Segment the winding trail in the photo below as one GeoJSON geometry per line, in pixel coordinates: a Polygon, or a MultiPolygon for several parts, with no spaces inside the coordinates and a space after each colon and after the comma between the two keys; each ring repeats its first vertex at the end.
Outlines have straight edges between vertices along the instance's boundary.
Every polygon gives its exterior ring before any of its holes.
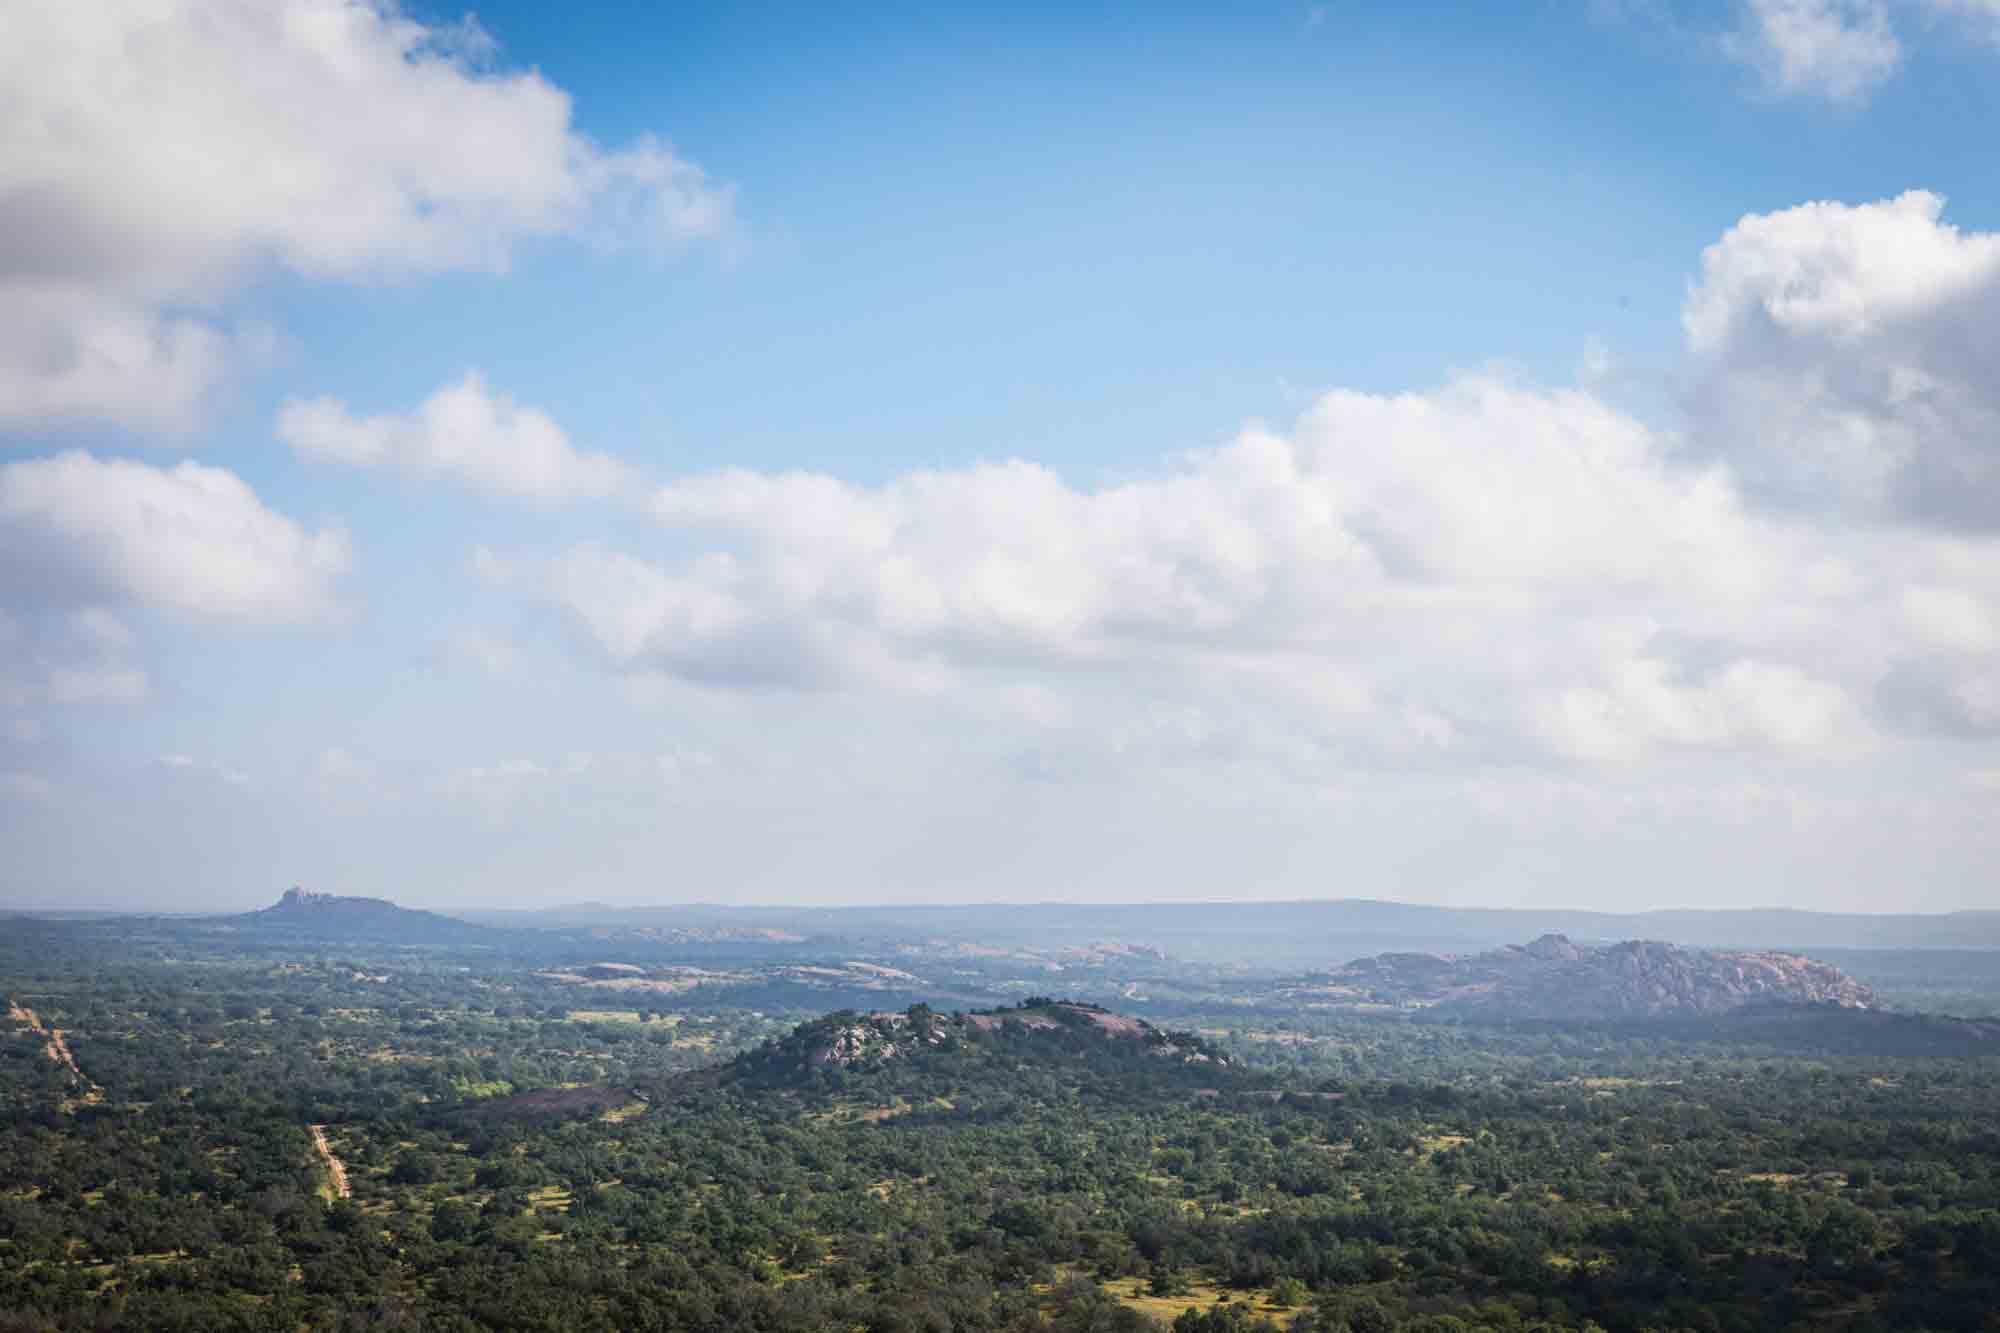
{"type": "Polygon", "coordinates": [[[17,1000],[9,997],[9,1016],[16,1021],[24,1023],[32,1033],[43,1039],[45,1052],[52,1061],[65,1068],[70,1075],[84,1087],[86,1097],[94,1100],[101,1092],[97,1085],[81,1072],[67,1043],[62,1029],[47,1029],[34,1011],[23,1006],[17,1000]]]}
{"type": "Polygon", "coordinates": [[[325,1134],[325,1126],[316,1124],[309,1127],[315,1149],[326,1167],[335,1196],[344,1199],[352,1196],[344,1164],[332,1151],[325,1134]]]}

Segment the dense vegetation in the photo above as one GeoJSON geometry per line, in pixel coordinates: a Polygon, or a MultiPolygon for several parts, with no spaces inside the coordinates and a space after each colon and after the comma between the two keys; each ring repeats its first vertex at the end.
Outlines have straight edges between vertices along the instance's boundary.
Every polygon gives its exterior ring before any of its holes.
{"type": "Polygon", "coordinates": [[[1982,1060],[1853,1053],[1787,1028],[1722,1040],[1703,1028],[1486,1027],[1348,1016],[1199,1014],[1175,1018],[1201,1035],[1146,1041],[1108,1035],[1082,1011],[1033,1001],[978,1029],[925,1009],[881,1030],[938,1037],[823,1059],[829,1040],[870,1019],[717,1007],[695,992],[609,992],[562,984],[522,958],[367,947],[184,951],[120,945],[110,932],[35,925],[0,941],[0,988],[34,1014],[0,1030],[0,1328],[1097,1329],[1470,1329],[1991,1328],[2000,1297],[2000,1067],[1982,1060]],[[321,1124],[353,1194],[339,1199],[311,1134],[321,1124]],[[47,1034],[59,1029],[82,1076],[50,1058],[47,1034]]]}

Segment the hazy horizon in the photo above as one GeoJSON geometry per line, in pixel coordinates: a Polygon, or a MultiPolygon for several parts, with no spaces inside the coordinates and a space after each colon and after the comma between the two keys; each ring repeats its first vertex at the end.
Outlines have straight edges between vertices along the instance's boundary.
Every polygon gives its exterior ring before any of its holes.
{"type": "Polygon", "coordinates": [[[1312,906],[1365,906],[1447,913],[1490,913],[1521,916],[1692,917],[1808,916],[1865,920],[1871,918],[1940,918],[2000,915],[2000,908],[1959,908],[1930,911],[1894,909],[1845,911],[1770,904],[1703,908],[1668,905],[1646,905],[1615,908],[1537,903],[1503,904],[1451,904],[1402,899],[1308,896],[1284,898],[1202,897],[1114,900],[1041,898],[950,900],[738,901],[707,899],[605,901],[595,899],[552,902],[431,902],[383,893],[362,893],[295,885],[251,900],[167,907],[107,907],[88,904],[29,903],[0,905],[0,913],[36,914],[207,916],[233,915],[272,906],[291,888],[328,896],[386,901],[403,908],[453,915],[485,916],[584,913],[692,912],[785,914],[956,911],[972,913],[1033,907],[1118,911],[1152,908],[1274,908],[1312,906]]]}
{"type": "Polygon", "coordinates": [[[649,13],[322,0],[173,0],[156,6],[30,5],[10,20],[0,68],[0,907],[178,911],[258,908],[290,885],[427,906],[1396,900],[1436,906],[1618,911],[1769,907],[1885,913],[1990,909],[2000,846],[2000,192],[1987,125],[2000,124],[2000,17],[1990,5],[1887,0],[1696,0],[1479,12],[1430,5],[824,10],[795,5],[649,13]]]}

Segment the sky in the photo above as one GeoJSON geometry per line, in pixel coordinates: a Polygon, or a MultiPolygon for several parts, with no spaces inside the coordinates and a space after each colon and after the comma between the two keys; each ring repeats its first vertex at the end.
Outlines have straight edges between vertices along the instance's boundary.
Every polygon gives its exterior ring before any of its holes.
{"type": "Polygon", "coordinates": [[[0,36],[0,906],[220,910],[262,905],[290,884],[427,906],[1382,897],[1449,905],[1946,911],[2000,904],[2000,163],[2000,3],[1995,0],[1580,0],[1576,3],[902,6],[392,3],[388,0],[109,0],[9,8],[0,36]]]}

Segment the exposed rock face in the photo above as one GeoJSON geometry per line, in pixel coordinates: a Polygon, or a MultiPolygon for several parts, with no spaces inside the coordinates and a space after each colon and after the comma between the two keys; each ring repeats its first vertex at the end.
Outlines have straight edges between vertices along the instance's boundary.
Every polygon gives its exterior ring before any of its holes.
{"type": "Polygon", "coordinates": [[[294,886],[286,891],[272,907],[263,910],[262,914],[293,917],[369,914],[378,914],[402,910],[388,900],[310,891],[294,886]]]}
{"type": "Polygon", "coordinates": [[[766,1077],[816,1070],[873,1068],[930,1050],[996,1049],[1015,1039],[1046,1048],[1051,1055],[1080,1048],[1075,1043],[1115,1043],[1119,1051],[1189,1065],[1228,1065],[1228,1059],[1191,1034],[1165,1032],[1142,1020],[1081,1003],[1036,1000],[1018,1008],[971,1014],[942,1014],[920,1004],[904,1012],[835,1014],[800,1026],[789,1035],[744,1058],[740,1064],[766,1077]]]}
{"type": "Polygon", "coordinates": [[[1540,937],[1523,947],[1523,951],[1531,957],[1548,961],[1578,961],[1582,956],[1582,951],[1562,934],[1548,934],[1540,937]]]}
{"type": "Polygon", "coordinates": [[[1873,993],[1836,968],[1800,955],[1771,952],[1703,952],[1655,941],[1630,941],[1608,946],[1580,946],[1560,935],[1546,935],[1529,944],[1468,956],[1388,954],[1356,961],[1295,992],[1301,999],[1552,1019],[1714,1014],[1757,1004],[1816,1004],[1865,1009],[1874,1003],[1873,993]]]}

